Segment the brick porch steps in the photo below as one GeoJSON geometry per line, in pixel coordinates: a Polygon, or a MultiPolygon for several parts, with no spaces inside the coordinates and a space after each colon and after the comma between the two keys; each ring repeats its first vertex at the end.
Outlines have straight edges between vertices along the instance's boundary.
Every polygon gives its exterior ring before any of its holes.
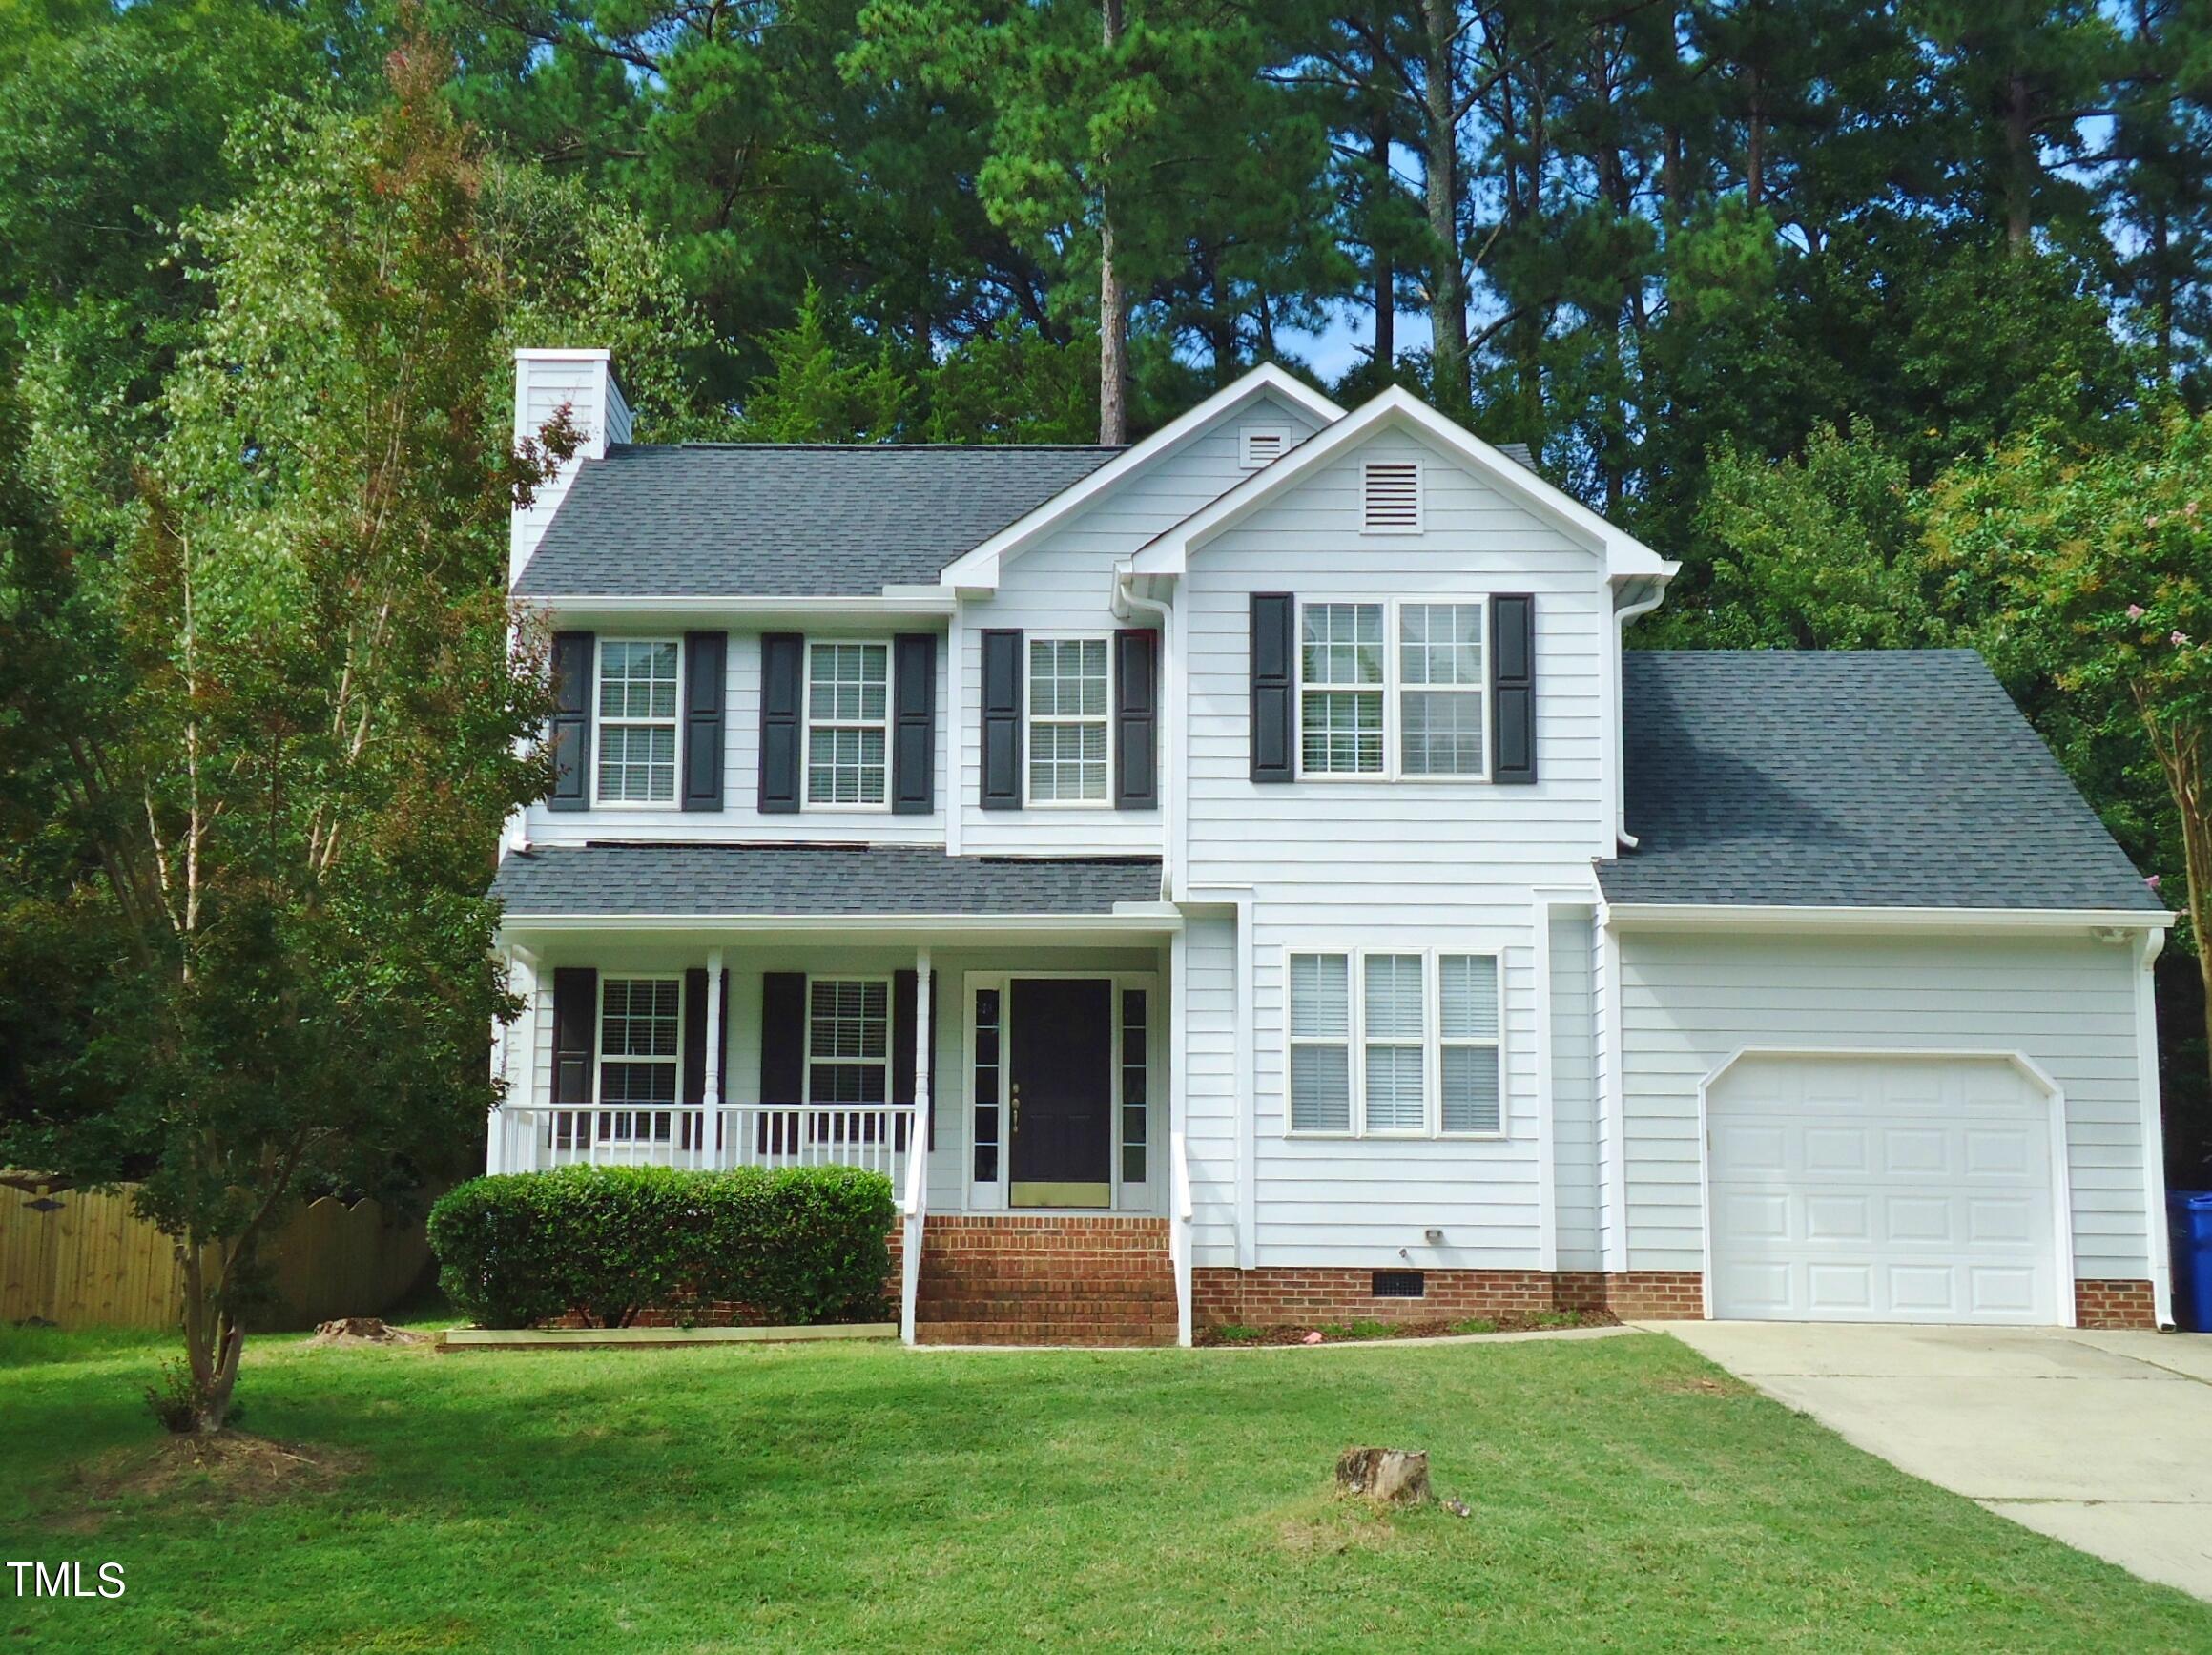
{"type": "Polygon", "coordinates": [[[1168,1345],[1176,1341],[1177,1314],[1167,1222],[1159,1218],[1009,1215],[933,1217],[925,1221],[917,1309],[917,1338],[924,1344],[1168,1345]]]}

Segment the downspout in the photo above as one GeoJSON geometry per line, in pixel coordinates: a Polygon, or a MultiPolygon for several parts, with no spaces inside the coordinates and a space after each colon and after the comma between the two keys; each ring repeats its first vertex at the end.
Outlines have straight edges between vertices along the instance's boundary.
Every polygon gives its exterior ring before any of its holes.
{"type": "Polygon", "coordinates": [[[1117,619],[1129,620],[1134,610],[1157,618],[1161,636],[1160,697],[1163,715],[1160,746],[1163,834],[1162,900],[1175,901],[1180,882],[1179,831],[1180,819],[1178,778],[1183,758],[1180,747],[1181,699],[1176,690],[1176,641],[1170,602],[1139,595],[1133,588],[1138,577],[1127,568],[1117,569],[1111,610],[1117,619]]]}
{"type": "Polygon", "coordinates": [[[1616,643],[1614,651],[1612,686],[1618,787],[1616,797],[1616,841],[1619,848],[1634,850],[1640,842],[1626,828],[1625,730],[1622,668],[1626,626],[1657,609],[1664,599],[1667,581],[1664,576],[1646,576],[1621,584],[1615,590],[1616,643]]]}
{"type": "Polygon", "coordinates": [[[2153,1291],[2155,1325],[2161,1331],[2172,1331],[2176,1325],[2172,1305],[2171,1247],[2163,1245],[2167,1232],[2165,1166],[2157,1029],[2154,966],[2167,940],[2163,928],[2146,926],[2136,945],[2139,974],[2136,985],[2136,1025],[2146,1220],[2147,1263],[2153,1291]]]}

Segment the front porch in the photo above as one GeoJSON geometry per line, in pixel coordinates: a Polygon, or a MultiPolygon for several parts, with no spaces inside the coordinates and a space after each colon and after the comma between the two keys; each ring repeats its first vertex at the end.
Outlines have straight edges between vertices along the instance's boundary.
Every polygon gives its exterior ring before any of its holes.
{"type": "Polygon", "coordinates": [[[857,923],[843,917],[695,916],[657,925],[628,919],[509,915],[503,939],[525,1012],[502,1033],[495,1055],[506,1095],[489,1121],[486,1170],[522,1173],[577,1165],[655,1165],[705,1170],[842,1165],[883,1173],[896,1191],[901,1334],[911,1342],[956,1321],[962,1339],[988,1339],[994,1317],[1007,1322],[1002,1340],[1074,1342],[1088,1306],[1100,1339],[1189,1335],[1188,1203],[1171,1065],[1174,909],[1146,901],[1141,912],[944,916],[857,923]],[[997,1215],[1016,1233],[1029,1218],[1118,1231],[1116,1256],[1065,1244],[1048,1269],[1005,1256],[1034,1243],[988,1236],[997,1215]],[[1147,1272],[1131,1249],[1157,1264],[1167,1301],[1094,1289],[1117,1271],[1147,1272]],[[993,1281],[973,1280],[979,1237],[991,1239],[993,1281]]]}

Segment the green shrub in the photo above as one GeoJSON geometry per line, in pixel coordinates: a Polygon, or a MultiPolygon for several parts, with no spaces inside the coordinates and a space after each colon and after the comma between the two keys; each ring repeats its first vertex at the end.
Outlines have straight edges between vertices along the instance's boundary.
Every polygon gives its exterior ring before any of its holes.
{"type": "Polygon", "coordinates": [[[430,1212],[429,1236],[441,1265],[441,1287],[459,1309],[485,1327],[525,1327],[573,1313],[594,1326],[624,1326],[645,1310],[691,1311],[701,1302],[729,1301],[777,1326],[881,1318],[894,1205],[890,1182],[883,1174],[838,1167],[705,1172],[658,1168],[572,1167],[550,1172],[487,1176],[465,1183],[444,1196],[430,1212]]]}

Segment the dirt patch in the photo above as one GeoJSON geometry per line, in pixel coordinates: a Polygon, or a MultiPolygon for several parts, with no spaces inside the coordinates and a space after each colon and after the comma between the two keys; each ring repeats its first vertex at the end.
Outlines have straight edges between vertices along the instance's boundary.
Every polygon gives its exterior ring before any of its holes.
{"type": "Polygon", "coordinates": [[[153,1444],[114,1450],[79,1472],[67,1507],[55,1514],[54,1526],[72,1533],[98,1529],[117,1505],[149,1503],[177,1508],[216,1511],[232,1505],[267,1503],[333,1487],[365,1464],[365,1457],[352,1451],[281,1442],[232,1430],[207,1436],[166,1436],[153,1444]]]}
{"type": "Polygon", "coordinates": [[[1668,1394],[1696,1395],[1722,1397],[1735,1397],[1749,1395],[1749,1387],[1732,1379],[1697,1376],[1669,1378],[1656,1381],[1656,1389],[1668,1394]]]}
{"type": "Polygon", "coordinates": [[[348,1317],[320,1323],[309,1344],[319,1347],[362,1345],[404,1346],[427,1343],[431,1336],[389,1325],[380,1319],[371,1317],[348,1317]]]}
{"type": "Polygon", "coordinates": [[[1568,1312],[1550,1311],[1505,1313],[1484,1317],[1395,1322],[1369,1321],[1258,1327],[1228,1324],[1196,1331],[1193,1343],[1202,1346],[1292,1346],[1372,1341],[1378,1339],[1419,1339],[1613,1326],[1621,1325],[1617,1315],[1602,1310],[1568,1312]]]}

